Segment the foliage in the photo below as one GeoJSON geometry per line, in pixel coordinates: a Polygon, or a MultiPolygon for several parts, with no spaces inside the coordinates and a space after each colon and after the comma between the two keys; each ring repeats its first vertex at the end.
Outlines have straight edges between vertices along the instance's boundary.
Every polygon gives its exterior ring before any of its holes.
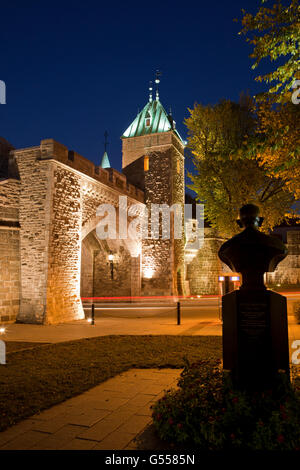
{"type": "Polygon", "coordinates": [[[196,172],[189,175],[192,183],[189,187],[195,191],[200,201],[205,203],[206,216],[210,223],[223,234],[230,236],[238,230],[236,223],[239,208],[245,203],[254,203],[260,207],[264,222],[262,229],[266,230],[281,222],[289,211],[293,201],[293,196],[289,187],[276,177],[267,171],[267,166],[255,153],[257,118],[252,112],[253,104],[250,98],[246,96],[242,96],[238,104],[225,99],[214,105],[204,106],[200,104],[195,104],[194,109],[189,109],[190,117],[185,120],[189,134],[189,147],[192,151],[194,165],[196,172]]]}
{"type": "Polygon", "coordinates": [[[252,450],[300,450],[300,431],[299,427],[300,413],[300,387],[293,387],[286,382],[284,374],[280,374],[276,390],[268,390],[251,394],[233,389],[229,379],[223,377],[220,361],[208,361],[204,360],[191,365],[187,362],[178,384],[179,390],[169,390],[153,407],[153,422],[160,438],[180,446],[194,446],[198,449],[213,450],[245,449],[252,450]]]}
{"type": "Polygon", "coordinates": [[[249,150],[252,158],[256,154],[259,165],[284,188],[293,193],[296,199],[300,199],[300,139],[299,135],[300,123],[300,107],[289,102],[275,106],[266,101],[259,104],[256,109],[258,120],[257,137],[249,146],[249,150]]]}
{"type": "Polygon", "coordinates": [[[290,89],[292,84],[296,78],[296,74],[300,67],[299,54],[300,28],[300,13],[298,0],[290,0],[287,6],[280,0],[270,0],[272,6],[267,7],[263,5],[269,0],[262,0],[262,4],[255,15],[248,13],[243,9],[242,12],[242,29],[240,33],[247,36],[247,42],[253,46],[253,51],[250,56],[255,61],[252,67],[254,69],[258,67],[262,60],[267,58],[272,62],[276,62],[277,68],[269,73],[255,77],[257,81],[267,83],[269,87],[268,92],[261,95],[261,98],[273,96],[278,101],[282,101],[286,99],[286,95],[290,89]]]}

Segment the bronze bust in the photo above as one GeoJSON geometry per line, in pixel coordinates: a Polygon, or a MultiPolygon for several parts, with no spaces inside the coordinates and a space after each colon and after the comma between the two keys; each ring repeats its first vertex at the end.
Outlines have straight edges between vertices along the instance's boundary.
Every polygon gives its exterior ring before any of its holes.
{"type": "Polygon", "coordinates": [[[287,249],[282,241],[276,237],[265,234],[259,231],[263,218],[259,217],[259,208],[252,204],[246,204],[240,210],[240,220],[237,221],[240,227],[244,227],[243,231],[226,242],[221,247],[218,254],[220,259],[234,271],[242,274],[243,281],[241,289],[266,289],[263,278],[264,272],[271,272],[275,270],[279,262],[283,260],[287,254],[287,249]]]}

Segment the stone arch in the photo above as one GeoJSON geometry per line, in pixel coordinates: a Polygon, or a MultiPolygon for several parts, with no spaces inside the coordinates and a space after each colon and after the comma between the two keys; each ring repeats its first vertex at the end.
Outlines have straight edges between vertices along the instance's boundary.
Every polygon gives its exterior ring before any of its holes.
{"type": "MultiPolygon", "coordinates": [[[[119,239],[119,206],[115,204],[115,201],[109,201],[116,208],[116,239],[100,240],[97,234],[97,225],[101,219],[96,213],[98,205],[98,201],[93,201],[93,212],[89,210],[90,218],[83,217],[83,224],[81,230],[81,274],[80,287],[81,297],[114,297],[125,296],[127,297],[140,295],[141,289],[141,243],[129,238],[119,239]],[[111,252],[114,256],[113,265],[113,280],[111,277],[111,264],[108,257],[111,252]]],[[[127,224],[131,221],[131,217],[128,217],[127,224]]]]}
{"type": "Polygon", "coordinates": [[[81,281],[80,285],[81,297],[117,297],[124,296],[129,297],[139,294],[140,271],[139,266],[139,257],[132,257],[128,246],[124,240],[100,240],[97,236],[95,228],[82,240],[81,257],[81,281]],[[113,265],[109,259],[109,254],[113,254],[113,265]]]}
{"type": "Polygon", "coordinates": [[[83,241],[92,231],[96,230],[97,224],[98,224],[100,220],[100,216],[99,218],[96,214],[93,216],[82,226],[81,231],[81,241],[83,241]]]}

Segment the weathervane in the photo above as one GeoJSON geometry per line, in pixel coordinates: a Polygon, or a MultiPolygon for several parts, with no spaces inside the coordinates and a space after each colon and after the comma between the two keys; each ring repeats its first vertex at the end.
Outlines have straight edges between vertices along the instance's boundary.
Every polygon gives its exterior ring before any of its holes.
{"type": "Polygon", "coordinates": [[[156,88],[156,99],[158,102],[159,98],[159,86],[158,86],[160,82],[160,78],[162,74],[159,70],[156,70],[156,76],[155,80],[156,88]]]}
{"type": "Polygon", "coordinates": [[[107,129],[104,134],[105,139],[104,144],[104,149],[106,153],[107,151],[107,147],[109,143],[107,139],[108,138],[108,134],[107,129]]]}

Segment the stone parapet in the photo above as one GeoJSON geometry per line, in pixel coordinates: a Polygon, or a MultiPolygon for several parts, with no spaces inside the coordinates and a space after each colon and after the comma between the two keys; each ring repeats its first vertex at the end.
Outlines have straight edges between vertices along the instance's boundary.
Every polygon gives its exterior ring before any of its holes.
{"type": "Polygon", "coordinates": [[[89,160],[72,150],[68,150],[67,147],[52,139],[45,139],[41,141],[40,148],[40,157],[42,160],[53,159],[57,160],[86,175],[109,186],[114,188],[125,195],[127,195],[136,199],[142,203],[144,199],[144,193],[138,188],[128,182],[125,175],[114,169],[109,168],[105,169],[98,166],[89,160]]]}

